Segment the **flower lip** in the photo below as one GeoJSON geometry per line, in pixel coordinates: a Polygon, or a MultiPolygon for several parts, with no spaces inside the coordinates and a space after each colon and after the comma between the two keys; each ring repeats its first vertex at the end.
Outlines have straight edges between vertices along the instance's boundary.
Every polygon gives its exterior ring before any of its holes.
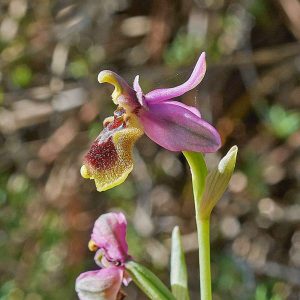
{"type": "Polygon", "coordinates": [[[107,135],[105,134],[94,142],[91,146],[90,150],[86,155],[84,159],[84,165],[89,166],[90,166],[98,171],[102,171],[113,166],[118,159],[117,153],[114,145],[112,139],[112,134],[110,131],[107,135]],[[98,146],[101,145],[101,147],[98,146]]]}
{"type": "Polygon", "coordinates": [[[102,131],[92,144],[89,150],[84,157],[81,169],[81,175],[85,178],[94,179],[98,191],[103,191],[122,183],[131,171],[133,167],[133,145],[136,141],[143,133],[135,115],[130,115],[128,116],[123,108],[119,107],[115,112],[113,117],[109,117],[104,120],[104,127],[102,131]]]}

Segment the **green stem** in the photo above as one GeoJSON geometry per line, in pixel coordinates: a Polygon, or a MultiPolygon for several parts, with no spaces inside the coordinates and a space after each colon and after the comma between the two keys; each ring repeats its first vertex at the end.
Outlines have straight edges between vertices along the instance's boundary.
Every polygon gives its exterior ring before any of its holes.
{"type": "Polygon", "coordinates": [[[198,237],[199,253],[200,281],[201,296],[201,300],[212,300],[211,282],[210,259],[210,217],[204,218],[200,216],[200,206],[205,188],[206,183],[207,171],[206,165],[202,154],[194,152],[183,152],[190,166],[192,175],[192,180],[194,200],[195,204],[196,220],[198,237]]]}
{"type": "Polygon", "coordinates": [[[211,281],[210,258],[210,219],[201,219],[198,212],[196,214],[197,229],[198,233],[199,254],[200,276],[200,278],[201,300],[212,300],[211,281]]]}

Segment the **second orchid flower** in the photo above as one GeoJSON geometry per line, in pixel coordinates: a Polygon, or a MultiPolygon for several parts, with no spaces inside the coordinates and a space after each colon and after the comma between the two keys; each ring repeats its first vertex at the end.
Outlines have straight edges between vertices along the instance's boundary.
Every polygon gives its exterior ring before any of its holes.
{"type": "Polygon", "coordinates": [[[125,217],[122,213],[108,213],[103,215],[102,215],[96,220],[89,244],[89,249],[92,251],[96,251],[95,258],[95,262],[100,268],[99,270],[82,273],[76,280],[76,290],[80,299],[81,300],[90,300],[94,299],[105,300],[114,300],[122,298],[121,283],[126,285],[131,281],[125,270],[124,263],[131,258],[128,254],[128,248],[126,240],[126,235],[127,223],[125,217]]]}

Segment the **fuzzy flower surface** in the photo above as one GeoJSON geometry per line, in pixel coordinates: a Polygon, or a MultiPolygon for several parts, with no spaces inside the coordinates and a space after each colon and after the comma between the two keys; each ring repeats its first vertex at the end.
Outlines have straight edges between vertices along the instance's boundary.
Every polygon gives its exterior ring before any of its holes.
{"type": "Polygon", "coordinates": [[[99,270],[84,272],[76,280],[75,289],[80,300],[111,300],[122,299],[121,284],[129,285],[130,279],[125,270],[124,264],[130,257],[128,254],[128,246],[126,240],[126,234],[127,224],[125,216],[121,213],[109,213],[102,215],[96,220],[89,244],[89,249],[92,251],[96,251],[95,258],[96,264],[100,267],[99,270]]]}
{"type": "Polygon", "coordinates": [[[181,85],[171,88],[156,89],[145,94],[140,86],[138,74],[134,79],[133,88],[128,85],[126,81],[114,72],[106,70],[99,73],[98,78],[99,83],[111,83],[114,87],[112,99],[117,106],[113,116],[104,120],[104,128],[91,146],[84,158],[81,174],[85,178],[94,179],[98,191],[104,191],[122,183],[133,169],[133,159],[132,154],[133,146],[137,139],[145,133],[149,138],[159,145],[170,151],[190,151],[206,153],[217,151],[221,145],[220,137],[216,129],[202,118],[198,109],[174,100],[194,88],[202,81],[206,71],[205,53],[202,53],[199,58],[189,79],[181,85]]]}

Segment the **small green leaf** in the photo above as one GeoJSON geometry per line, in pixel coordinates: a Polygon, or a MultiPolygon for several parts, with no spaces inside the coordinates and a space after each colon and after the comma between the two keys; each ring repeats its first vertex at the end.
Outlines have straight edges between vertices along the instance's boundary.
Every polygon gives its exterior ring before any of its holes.
{"type": "Polygon", "coordinates": [[[14,86],[23,88],[28,86],[31,82],[32,78],[33,75],[31,70],[27,65],[23,64],[22,65],[18,65],[18,66],[14,68],[11,74],[11,78],[14,86]]]}
{"type": "Polygon", "coordinates": [[[163,284],[161,280],[148,269],[145,267],[133,261],[130,261],[125,264],[126,271],[128,272],[132,279],[137,285],[150,299],[155,300],[176,300],[172,294],[168,288],[163,284]]]}
{"type": "Polygon", "coordinates": [[[282,106],[276,105],[275,105],[271,107],[267,116],[267,123],[275,135],[276,135],[280,138],[287,138],[292,134],[297,131],[300,127],[300,115],[298,112],[291,110],[285,110],[282,106]]]}
{"type": "Polygon", "coordinates": [[[173,230],[172,235],[172,239],[171,262],[171,285],[173,294],[177,300],[189,300],[188,285],[188,280],[186,264],[181,240],[180,231],[178,225],[173,230]]]}
{"type": "Polygon", "coordinates": [[[77,59],[69,64],[68,69],[70,75],[77,79],[84,77],[85,77],[88,75],[89,69],[88,71],[88,66],[85,60],[83,59],[77,59]]]}
{"type": "Polygon", "coordinates": [[[199,202],[201,199],[205,186],[205,181],[207,174],[207,169],[205,161],[202,153],[192,152],[183,152],[183,153],[189,164],[191,170],[192,176],[192,180],[194,196],[195,201],[199,202]]]}
{"type": "Polygon", "coordinates": [[[209,218],[212,210],[216,204],[222,196],[226,189],[230,180],[235,167],[236,159],[238,150],[238,146],[233,146],[228,152],[222,159],[216,168],[210,171],[206,178],[205,189],[202,198],[200,206],[200,212],[201,218],[209,218]]]}

